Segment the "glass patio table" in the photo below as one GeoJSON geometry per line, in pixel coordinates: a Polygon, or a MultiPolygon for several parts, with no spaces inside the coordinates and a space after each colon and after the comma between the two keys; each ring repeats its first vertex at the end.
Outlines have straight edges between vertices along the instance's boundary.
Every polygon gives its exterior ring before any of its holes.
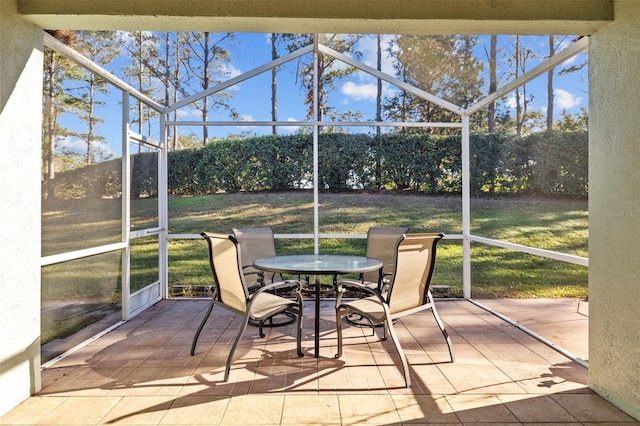
{"type": "Polygon", "coordinates": [[[269,272],[302,275],[315,275],[315,318],[314,354],[315,358],[319,358],[320,300],[321,291],[320,282],[320,275],[329,275],[361,273],[382,269],[383,265],[382,260],[363,256],[319,254],[311,254],[307,255],[289,255],[258,259],[252,263],[255,268],[269,272]]]}

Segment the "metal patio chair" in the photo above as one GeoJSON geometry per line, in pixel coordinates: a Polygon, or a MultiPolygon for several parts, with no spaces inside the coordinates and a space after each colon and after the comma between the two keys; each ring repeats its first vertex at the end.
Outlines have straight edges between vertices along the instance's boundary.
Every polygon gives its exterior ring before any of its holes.
{"type": "MultiPolygon", "coordinates": [[[[370,227],[367,233],[365,256],[376,258],[382,260],[384,265],[382,270],[363,273],[359,279],[360,283],[382,291],[385,285],[390,281],[395,269],[395,253],[398,242],[409,229],[405,227],[370,227]]],[[[353,281],[353,279],[344,278],[337,280],[343,282],[353,281]]]]}
{"type": "MultiPolygon", "coordinates": [[[[232,232],[239,246],[242,259],[242,269],[249,293],[253,293],[260,288],[275,282],[285,281],[281,274],[262,271],[254,267],[253,263],[255,259],[272,257],[276,256],[276,251],[274,234],[271,227],[256,227],[254,228],[233,228],[232,232]]],[[[261,322],[257,323],[250,321],[251,325],[258,326],[261,337],[264,337],[263,327],[277,327],[287,325],[295,321],[295,316],[288,312],[284,312],[276,316],[271,317],[261,322]]]]}
{"type": "Polygon", "coordinates": [[[284,280],[280,274],[266,273],[253,267],[253,261],[259,258],[276,257],[275,241],[273,232],[270,227],[258,227],[256,228],[236,228],[232,229],[233,234],[239,245],[243,263],[242,268],[249,291],[252,292],[265,285],[284,280]]]}
{"type": "Polygon", "coordinates": [[[209,261],[214,282],[214,290],[208,309],[197,330],[191,346],[191,355],[194,355],[198,338],[214,307],[216,305],[242,316],[243,320],[228,357],[225,370],[224,381],[228,380],[231,365],[238,343],[245,332],[250,319],[260,322],[282,312],[290,312],[298,318],[296,339],[298,356],[302,358],[301,342],[303,309],[303,301],[300,291],[301,285],[299,281],[293,280],[269,284],[261,287],[251,294],[248,292],[241,266],[241,255],[236,239],[231,235],[202,232],[202,237],[207,241],[209,250],[209,261]],[[288,299],[268,292],[286,286],[295,288],[296,300],[288,299]]]}
{"type": "Polygon", "coordinates": [[[394,320],[426,309],[430,309],[446,341],[452,362],[455,360],[451,341],[437,312],[429,287],[434,269],[436,257],[436,245],[443,235],[439,233],[428,234],[405,234],[396,245],[395,272],[390,281],[386,292],[382,293],[378,290],[356,282],[338,282],[338,291],[336,301],[336,319],[338,342],[337,358],[342,356],[343,337],[342,332],[342,317],[356,313],[368,319],[373,324],[384,324],[383,339],[386,339],[386,332],[388,331],[399,354],[405,378],[406,388],[411,386],[410,374],[406,358],[394,329],[394,320]],[[347,288],[356,288],[370,295],[360,299],[343,301],[342,297],[347,288]]]}
{"type": "MultiPolygon", "coordinates": [[[[365,256],[379,259],[383,261],[383,268],[379,271],[374,271],[361,274],[358,280],[355,281],[374,289],[383,292],[390,281],[393,275],[395,268],[395,255],[397,243],[408,230],[410,228],[402,227],[370,227],[367,233],[365,256]]],[[[353,313],[346,318],[350,323],[360,326],[374,326],[367,319],[356,313],[353,313]]],[[[354,279],[346,278],[342,278],[337,281],[343,283],[349,283],[354,281],[354,279]]]]}

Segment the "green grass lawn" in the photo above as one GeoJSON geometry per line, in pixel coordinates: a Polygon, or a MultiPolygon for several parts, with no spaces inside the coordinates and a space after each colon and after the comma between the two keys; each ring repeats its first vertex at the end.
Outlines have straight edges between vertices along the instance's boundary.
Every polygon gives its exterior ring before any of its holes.
{"type": "MultiPolygon", "coordinates": [[[[472,232],[476,235],[587,257],[588,239],[587,201],[492,200],[472,200],[472,232]]],[[[229,232],[235,227],[271,226],[276,234],[313,233],[313,195],[308,192],[236,194],[170,199],[170,233],[229,232]]],[[[447,234],[461,234],[461,198],[455,197],[397,194],[342,193],[338,194],[319,194],[320,233],[340,233],[365,234],[369,226],[408,226],[411,232],[443,232],[447,234]]],[[[472,247],[472,295],[477,298],[490,297],[528,298],[533,297],[587,297],[588,268],[485,245],[474,243],[472,247]]],[[[204,241],[174,241],[170,242],[169,279],[171,285],[202,285],[210,282],[204,241]]],[[[444,240],[439,244],[437,263],[433,284],[450,285],[454,297],[462,296],[462,245],[460,240],[444,240]]],[[[321,239],[320,252],[363,254],[365,239],[321,239]]],[[[312,240],[280,239],[276,242],[278,254],[313,253],[312,240]]]]}

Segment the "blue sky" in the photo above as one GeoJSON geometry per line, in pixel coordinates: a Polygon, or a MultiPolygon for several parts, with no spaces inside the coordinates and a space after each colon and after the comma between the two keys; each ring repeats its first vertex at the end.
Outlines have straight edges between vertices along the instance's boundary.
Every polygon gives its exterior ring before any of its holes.
{"type": "MultiPolygon", "coordinates": [[[[341,110],[358,110],[365,114],[365,120],[372,120],[375,116],[375,105],[377,85],[375,78],[363,72],[359,72],[336,83],[336,88],[329,93],[329,102],[335,108],[341,110]]],[[[271,120],[270,73],[266,72],[229,89],[232,96],[231,102],[242,120],[271,120]]],[[[235,45],[229,47],[234,62],[227,70],[232,78],[271,61],[270,45],[267,34],[238,33],[235,45]]],[[[307,109],[303,102],[303,91],[297,81],[296,70],[298,62],[294,60],[279,69],[278,76],[278,106],[279,120],[286,121],[304,120],[307,109]]],[[[556,76],[554,80],[554,112],[556,117],[564,110],[574,114],[579,113],[581,108],[587,108],[588,92],[587,71],[585,67],[582,71],[565,76],[556,76]]],[[[120,95],[118,90],[114,90],[104,99],[106,104],[97,113],[106,118],[106,122],[100,125],[99,130],[106,139],[104,148],[120,156],[120,95]]],[[[546,73],[526,85],[528,94],[534,94],[530,110],[546,113],[547,104],[546,85],[546,73]]],[[[548,52],[548,36],[525,36],[522,41],[540,56],[531,60],[527,68],[532,68],[542,61],[548,52]]],[[[376,36],[368,35],[359,40],[358,49],[362,54],[361,62],[376,68],[376,36]]],[[[270,133],[270,128],[249,127],[240,125],[232,128],[210,128],[210,135],[221,137],[248,131],[258,134],[270,133]]],[[[86,151],[86,143],[76,138],[59,141],[69,149],[81,152],[86,151]]],[[[489,36],[481,36],[477,50],[479,58],[486,60],[485,51],[489,49],[489,36]]],[[[393,75],[391,60],[383,53],[383,71],[393,75]]],[[[187,106],[181,112],[181,117],[186,120],[198,120],[187,106]]],[[[79,125],[73,117],[65,116],[62,120],[63,125],[72,128],[79,125]]],[[[499,48],[508,49],[509,36],[499,36],[499,48]]],[[[384,83],[383,94],[390,95],[399,89],[384,83]]],[[[568,61],[575,63],[586,61],[585,52],[568,61]]],[[[119,64],[125,64],[128,59],[122,58],[108,69],[117,69],[119,64]]],[[[213,115],[210,119],[230,120],[226,114],[213,115]]],[[[200,134],[200,129],[182,128],[182,132],[200,134]]],[[[295,131],[295,126],[279,129],[282,134],[295,131]]],[[[392,36],[383,36],[383,47],[387,46],[392,36]]],[[[563,43],[568,43],[575,37],[563,35],[563,43]]],[[[504,108],[512,107],[513,93],[504,108]]],[[[372,128],[360,128],[364,132],[371,132],[372,128]]],[[[499,67],[499,75],[504,72],[505,66],[499,67]]],[[[489,69],[485,63],[485,73],[489,69]]],[[[508,81],[502,80],[501,85],[508,81]]]]}

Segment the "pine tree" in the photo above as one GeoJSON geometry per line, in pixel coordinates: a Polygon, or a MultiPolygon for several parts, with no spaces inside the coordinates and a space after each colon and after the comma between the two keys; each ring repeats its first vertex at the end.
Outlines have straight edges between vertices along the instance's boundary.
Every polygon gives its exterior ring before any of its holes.
{"type": "MultiPolygon", "coordinates": [[[[232,58],[227,46],[235,41],[235,33],[228,33],[192,32],[189,36],[189,59],[185,61],[186,77],[188,81],[196,82],[196,86],[190,85],[189,90],[195,94],[206,90],[229,77],[232,58]]],[[[229,91],[220,91],[212,96],[208,96],[199,101],[195,105],[204,122],[208,121],[210,112],[226,111],[234,120],[239,116],[229,101],[232,96],[229,91]]],[[[208,127],[203,125],[202,134],[202,142],[204,146],[209,142],[208,127]]]]}
{"type": "MultiPolygon", "coordinates": [[[[56,136],[66,134],[65,129],[60,129],[57,118],[66,110],[68,105],[73,102],[72,97],[66,94],[63,84],[68,74],[77,70],[68,59],[48,48],[44,48],[44,56],[43,95],[44,99],[43,126],[43,153],[47,153],[42,163],[46,169],[47,199],[52,201],[55,197],[55,166],[54,161],[56,136]]],[[[70,31],[47,31],[54,37],[69,46],[73,46],[76,40],[75,32],[70,31]]]]}
{"type": "MultiPolygon", "coordinates": [[[[108,93],[107,83],[88,70],[84,70],[81,75],[81,80],[85,85],[79,105],[79,112],[78,117],[87,124],[87,131],[81,135],[87,144],[86,165],[90,164],[97,158],[104,159],[99,146],[96,142],[103,142],[105,138],[97,133],[97,125],[104,122],[104,118],[98,117],[95,113],[95,107],[105,103],[98,99],[98,95],[108,93]]],[[[120,53],[119,43],[114,42],[117,38],[116,31],[81,31],[77,32],[78,41],[75,46],[79,52],[96,64],[104,66],[111,63],[120,53]]]]}

